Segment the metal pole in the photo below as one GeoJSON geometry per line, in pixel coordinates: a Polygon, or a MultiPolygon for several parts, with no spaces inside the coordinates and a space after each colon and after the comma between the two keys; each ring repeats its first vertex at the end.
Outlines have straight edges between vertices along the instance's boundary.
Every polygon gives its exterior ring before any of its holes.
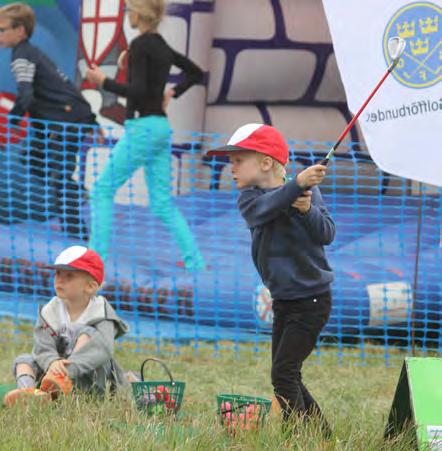
{"type": "Polygon", "coordinates": [[[420,246],[422,226],[423,201],[422,190],[422,183],[418,181],[419,185],[419,203],[417,229],[415,262],[414,273],[413,289],[412,296],[412,303],[411,326],[411,336],[412,356],[415,356],[415,312],[416,300],[418,284],[419,268],[420,254],[420,246]]]}

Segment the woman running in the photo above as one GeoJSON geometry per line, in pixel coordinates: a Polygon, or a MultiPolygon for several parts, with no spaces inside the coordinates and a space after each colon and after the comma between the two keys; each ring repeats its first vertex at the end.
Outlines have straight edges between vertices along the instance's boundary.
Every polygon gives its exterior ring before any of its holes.
{"type": "Polygon", "coordinates": [[[186,57],[172,49],[157,31],[158,26],[163,17],[165,6],[164,0],[126,0],[129,21],[132,28],[137,28],[141,34],[130,43],[128,54],[128,76],[127,85],[108,78],[95,64],[86,72],[89,81],[119,96],[127,97],[127,108],[124,134],[115,146],[103,171],[94,185],[91,194],[91,234],[89,244],[105,260],[107,256],[112,229],[113,199],[116,192],[132,175],[140,167],[144,167],[145,181],[148,189],[151,211],[168,227],[180,248],[185,268],[191,270],[205,268],[205,263],[186,220],[174,204],[171,197],[171,128],[165,112],[171,98],[177,98],[193,85],[201,80],[203,74],[200,68],[186,57]],[[185,76],[183,80],[172,88],[165,90],[166,83],[172,66],[176,66],[183,70],[185,76]]]}

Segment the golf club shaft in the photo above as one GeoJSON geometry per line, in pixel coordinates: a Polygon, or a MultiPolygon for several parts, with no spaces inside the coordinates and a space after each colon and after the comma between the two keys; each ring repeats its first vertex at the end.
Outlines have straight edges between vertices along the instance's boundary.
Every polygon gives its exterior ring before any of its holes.
{"type": "Polygon", "coordinates": [[[369,96],[365,101],[357,113],[349,123],[346,127],[333,146],[325,158],[318,163],[326,166],[336,150],[340,144],[366,107],[380,87],[396,65],[394,61],[388,69],[369,96]]]}

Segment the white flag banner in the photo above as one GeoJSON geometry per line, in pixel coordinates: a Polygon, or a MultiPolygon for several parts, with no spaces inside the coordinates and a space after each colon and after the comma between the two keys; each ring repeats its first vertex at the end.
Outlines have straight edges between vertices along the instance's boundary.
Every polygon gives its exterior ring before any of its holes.
{"type": "Polygon", "coordinates": [[[346,92],[349,107],[354,115],[380,80],[391,62],[387,48],[388,39],[395,36],[402,37],[406,42],[406,47],[395,69],[385,81],[359,118],[359,122],[370,153],[376,164],[386,172],[442,187],[442,0],[430,2],[398,0],[323,0],[330,29],[338,65],[346,92]]]}

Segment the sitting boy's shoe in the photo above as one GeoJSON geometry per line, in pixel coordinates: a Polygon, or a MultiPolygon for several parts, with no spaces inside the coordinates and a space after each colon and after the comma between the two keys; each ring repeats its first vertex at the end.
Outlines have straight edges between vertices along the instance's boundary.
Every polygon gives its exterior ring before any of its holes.
{"type": "Polygon", "coordinates": [[[45,392],[51,395],[52,399],[56,399],[61,394],[68,396],[72,392],[73,386],[71,379],[67,376],[64,376],[52,373],[47,373],[43,378],[41,382],[40,389],[45,392]]]}
{"type": "Polygon", "coordinates": [[[11,391],[6,394],[4,398],[3,402],[6,407],[10,407],[19,402],[24,403],[31,401],[37,400],[43,402],[48,402],[52,400],[50,394],[43,391],[39,389],[33,387],[27,388],[18,388],[11,391]]]}

